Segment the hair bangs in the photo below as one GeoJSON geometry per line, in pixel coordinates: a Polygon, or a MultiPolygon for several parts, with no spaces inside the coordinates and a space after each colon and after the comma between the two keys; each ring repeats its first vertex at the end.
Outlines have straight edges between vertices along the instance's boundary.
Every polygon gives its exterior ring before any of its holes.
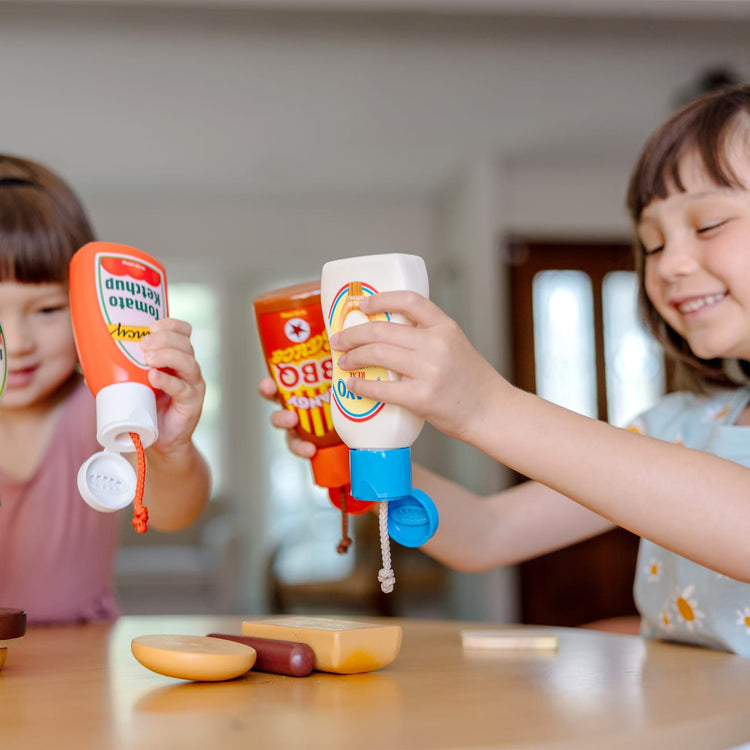
{"type": "Polygon", "coordinates": [[[16,281],[22,283],[66,282],[68,277],[68,263],[77,249],[94,237],[86,216],[67,200],[65,194],[57,195],[30,179],[0,179],[0,281],[16,281]]]}
{"type": "Polygon", "coordinates": [[[631,176],[626,202],[632,220],[637,223],[645,207],[654,200],[666,198],[670,190],[685,191],[680,174],[680,163],[685,154],[695,150],[698,154],[706,174],[718,187],[745,187],[730,165],[729,156],[731,141],[738,131],[742,120],[750,115],[750,92],[747,88],[739,87],[733,90],[716,92],[695,100],[658,128],[647,142],[631,176]]]}

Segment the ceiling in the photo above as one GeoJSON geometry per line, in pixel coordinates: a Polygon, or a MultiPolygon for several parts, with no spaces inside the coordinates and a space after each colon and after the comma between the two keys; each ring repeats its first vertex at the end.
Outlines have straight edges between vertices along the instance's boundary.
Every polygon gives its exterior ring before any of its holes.
{"type": "Polygon", "coordinates": [[[417,13],[464,14],[471,13],[487,15],[528,14],[548,16],[557,15],[583,17],[606,16],[683,18],[687,16],[706,19],[747,17],[747,0],[14,0],[26,5],[97,6],[199,7],[208,9],[239,8],[276,11],[283,10],[318,12],[332,11],[363,12],[413,12],[417,13]]]}

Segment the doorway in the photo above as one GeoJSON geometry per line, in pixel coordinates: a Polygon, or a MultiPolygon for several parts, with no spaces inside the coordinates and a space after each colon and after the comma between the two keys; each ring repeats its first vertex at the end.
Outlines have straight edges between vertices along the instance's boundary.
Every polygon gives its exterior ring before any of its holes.
{"type": "MultiPolygon", "coordinates": [[[[630,244],[623,242],[557,242],[514,239],[508,243],[506,253],[512,315],[514,381],[517,386],[579,412],[621,426],[656,400],[664,392],[664,364],[661,352],[639,323],[636,310],[636,284],[630,244]]],[[[636,614],[632,590],[639,538],[626,530],[617,529],[600,536],[520,564],[521,620],[526,623],[566,626],[577,626],[598,619],[636,614]]]]}

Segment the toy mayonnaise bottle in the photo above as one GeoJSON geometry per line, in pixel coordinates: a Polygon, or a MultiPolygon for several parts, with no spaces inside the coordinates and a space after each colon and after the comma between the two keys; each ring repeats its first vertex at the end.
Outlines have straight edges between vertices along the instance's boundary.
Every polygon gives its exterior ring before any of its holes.
{"type": "Polygon", "coordinates": [[[355,500],[349,493],[349,450],[334,429],[330,406],[330,392],[332,367],[330,347],[321,310],[319,282],[315,281],[290,286],[265,293],[253,301],[259,335],[269,373],[276,383],[278,390],[278,398],[284,407],[297,413],[299,420],[296,431],[302,438],[315,444],[317,449],[311,461],[314,480],[317,485],[327,488],[332,503],[342,511],[343,532],[339,552],[345,552],[350,542],[346,530],[346,513],[364,513],[373,503],[355,500]]]}
{"type": "Polygon", "coordinates": [[[105,450],[89,458],[81,467],[78,477],[79,490],[87,504],[101,511],[116,511],[136,499],[136,516],[133,523],[139,532],[145,531],[147,516],[139,505],[145,469],[143,450],[152,444],[158,436],[155,394],[148,381],[148,369],[139,341],[148,334],[151,323],[168,316],[166,274],[162,265],[143,251],[123,245],[92,241],[76,252],[70,262],[69,277],[72,322],[76,346],[84,377],[96,399],[97,439],[105,450]],[[137,452],[139,471],[137,477],[129,462],[120,453],[137,452]]]}
{"type": "MultiPolygon", "coordinates": [[[[394,380],[400,376],[382,368],[370,367],[355,372],[342,370],[338,364],[339,353],[333,352],[332,390],[334,398],[332,412],[335,429],[350,449],[351,493],[357,499],[381,502],[381,520],[383,510],[387,508],[387,529],[390,537],[404,546],[415,547],[424,544],[437,530],[438,516],[434,505],[427,494],[411,486],[411,446],[422,429],[423,421],[402,407],[356,396],[347,389],[346,382],[351,377],[394,380]]],[[[426,296],[430,295],[425,263],[419,256],[403,254],[385,254],[350,258],[328,262],[323,266],[321,280],[321,296],[328,337],[341,330],[375,318],[403,324],[410,323],[401,315],[386,313],[368,317],[359,308],[364,297],[383,291],[412,290],[426,296]]]]}

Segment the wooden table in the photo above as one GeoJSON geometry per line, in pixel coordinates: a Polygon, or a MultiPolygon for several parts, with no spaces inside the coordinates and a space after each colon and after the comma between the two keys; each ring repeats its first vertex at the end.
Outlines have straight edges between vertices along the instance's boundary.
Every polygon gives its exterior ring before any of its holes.
{"type": "Polygon", "coordinates": [[[5,668],[0,674],[0,747],[9,750],[72,748],[79,750],[194,748],[274,750],[366,750],[462,748],[554,748],[722,750],[750,740],[750,659],[707,650],[642,641],[639,637],[572,629],[553,629],[560,637],[558,653],[494,653],[462,651],[459,632],[467,623],[396,620],[405,632],[401,652],[395,662],[378,672],[347,676],[315,672],[305,679],[251,672],[237,680],[220,683],[189,683],[154,674],[135,661],[130,652],[131,638],[146,633],[206,634],[213,631],[240,633],[241,617],[127,617],[111,625],[30,628],[23,640],[10,648],[5,668]]]}

